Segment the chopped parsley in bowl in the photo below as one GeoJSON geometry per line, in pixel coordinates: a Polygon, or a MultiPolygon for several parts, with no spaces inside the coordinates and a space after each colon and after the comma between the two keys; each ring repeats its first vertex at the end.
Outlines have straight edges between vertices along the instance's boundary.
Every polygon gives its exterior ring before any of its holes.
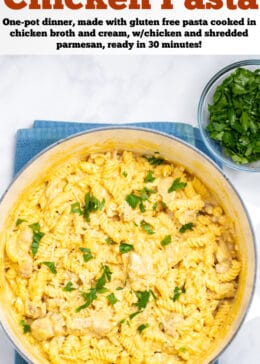
{"type": "Polygon", "coordinates": [[[232,168],[248,171],[260,171],[260,60],[248,60],[235,63],[223,69],[212,78],[206,86],[201,97],[198,110],[198,119],[200,128],[204,142],[213,154],[222,162],[232,168]]]}

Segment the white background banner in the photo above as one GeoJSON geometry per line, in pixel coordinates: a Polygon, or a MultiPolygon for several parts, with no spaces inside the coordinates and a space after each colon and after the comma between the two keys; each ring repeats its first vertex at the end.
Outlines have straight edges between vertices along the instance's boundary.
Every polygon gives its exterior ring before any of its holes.
{"type": "Polygon", "coordinates": [[[254,1],[221,0],[179,1],[164,1],[132,0],[89,1],[85,0],[2,0],[0,4],[0,29],[1,39],[0,54],[188,54],[254,54],[259,53],[259,36],[260,32],[258,2],[254,1]],[[15,11],[9,7],[23,7],[15,11]],[[71,10],[72,6],[80,9],[71,10]],[[190,7],[197,7],[191,11],[190,7]],[[95,9],[88,8],[94,5],[95,9]],[[98,7],[107,7],[99,10],[98,7]]]}

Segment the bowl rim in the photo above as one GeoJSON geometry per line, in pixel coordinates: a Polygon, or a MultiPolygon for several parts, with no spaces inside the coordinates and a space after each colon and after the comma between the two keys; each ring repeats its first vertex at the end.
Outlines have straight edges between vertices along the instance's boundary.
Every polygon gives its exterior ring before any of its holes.
{"type": "MultiPolygon", "coordinates": [[[[233,184],[220,167],[209,156],[193,145],[173,135],[164,132],[142,127],[133,126],[124,126],[119,124],[114,126],[102,127],[95,128],[78,132],[56,141],[39,152],[25,164],[13,178],[0,198],[0,204],[12,186],[23,172],[42,155],[60,144],[75,138],[97,132],[116,130],[121,130],[142,131],[157,135],[160,135],[169,139],[185,145],[189,149],[205,158],[211,165],[217,169],[217,170],[231,187],[239,201],[247,218],[250,231],[252,235],[252,239],[254,255],[254,270],[251,293],[245,311],[242,315],[236,330],[225,345],[211,361],[212,364],[219,358],[233,341],[237,335],[241,327],[244,322],[252,303],[253,298],[255,294],[257,269],[257,250],[256,237],[251,218],[245,205],[242,198],[233,184]]],[[[5,334],[6,337],[12,345],[15,351],[25,360],[30,364],[34,364],[16,345],[13,340],[8,334],[1,320],[0,321],[0,326],[5,334]]]]}
{"type": "Polygon", "coordinates": [[[204,143],[211,153],[220,161],[227,166],[238,171],[252,172],[256,172],[260,173],[260,167],[254,168],[256,167],[247,167],[247,165],[240,164],[236,164],[236,163],[229,160],[220,154],[213,148],[209,142],[204,129],[202,125],[202,115],[204,103],[207,94],[214,83],[222,76],[226,73],[236,68],[241,67],[259,65],[260,67],[260,59],[247,59],[245,60],[237,61],[228,65],[221,69],[215,74],[211,77],[209,81],[205,85],[200,97],[199,102],[197,109],[197,118],[200,132],[204,143]]]}

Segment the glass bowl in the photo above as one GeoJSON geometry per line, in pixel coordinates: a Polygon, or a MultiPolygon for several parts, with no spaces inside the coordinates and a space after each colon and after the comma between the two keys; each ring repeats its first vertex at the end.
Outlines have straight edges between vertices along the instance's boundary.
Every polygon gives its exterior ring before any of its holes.
{"type": "Polygon", "coordinates": [[[217,159],[225,165],[231,168],[242,171],[260,172],[260,160],[251,163],[245,164],[239,164],[234,161],[230,157],[226,155],[220,143],[212,139],[208,130],[207,131],[207,126],[209,123],[209,116],[208,105],[213,103],[213,96],[216,90],[217,86],[221,84],[226,78],[238,68],[245,68],[253,71],[254,70],[260,68],[260,59],[252,59],[236,62],[231,64],[222,69],[213,76],[206,85],[201,95],[199,102],[197,115],[199,127],[202,137],[204,142],[207,147],[217,159]]]}

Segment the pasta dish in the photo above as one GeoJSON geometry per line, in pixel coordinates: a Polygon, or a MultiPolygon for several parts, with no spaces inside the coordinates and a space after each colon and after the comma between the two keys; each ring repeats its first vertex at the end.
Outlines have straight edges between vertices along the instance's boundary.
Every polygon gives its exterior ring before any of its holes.
{"type": "Polygon", "coordinates": [[[54,364],[117,363],[143,363],[152,364],[191,363],[198,364],[216,344],[221,331],[228,327],[229,319],[237,289],[241,265],[232,221],[207,187],[193,174],[180,165],[163,159],[158,152],[153,155],[141,155],[126,151],[115,151],[103,153],[93,153],[82,158],[73,158],[47,172],[23,193],[16,205],[5,235],[5,254],[4,259],[5,277],[11,293],[11,307],[12,315],[25,339],[38,349],[47,362],[54,364]]]}

